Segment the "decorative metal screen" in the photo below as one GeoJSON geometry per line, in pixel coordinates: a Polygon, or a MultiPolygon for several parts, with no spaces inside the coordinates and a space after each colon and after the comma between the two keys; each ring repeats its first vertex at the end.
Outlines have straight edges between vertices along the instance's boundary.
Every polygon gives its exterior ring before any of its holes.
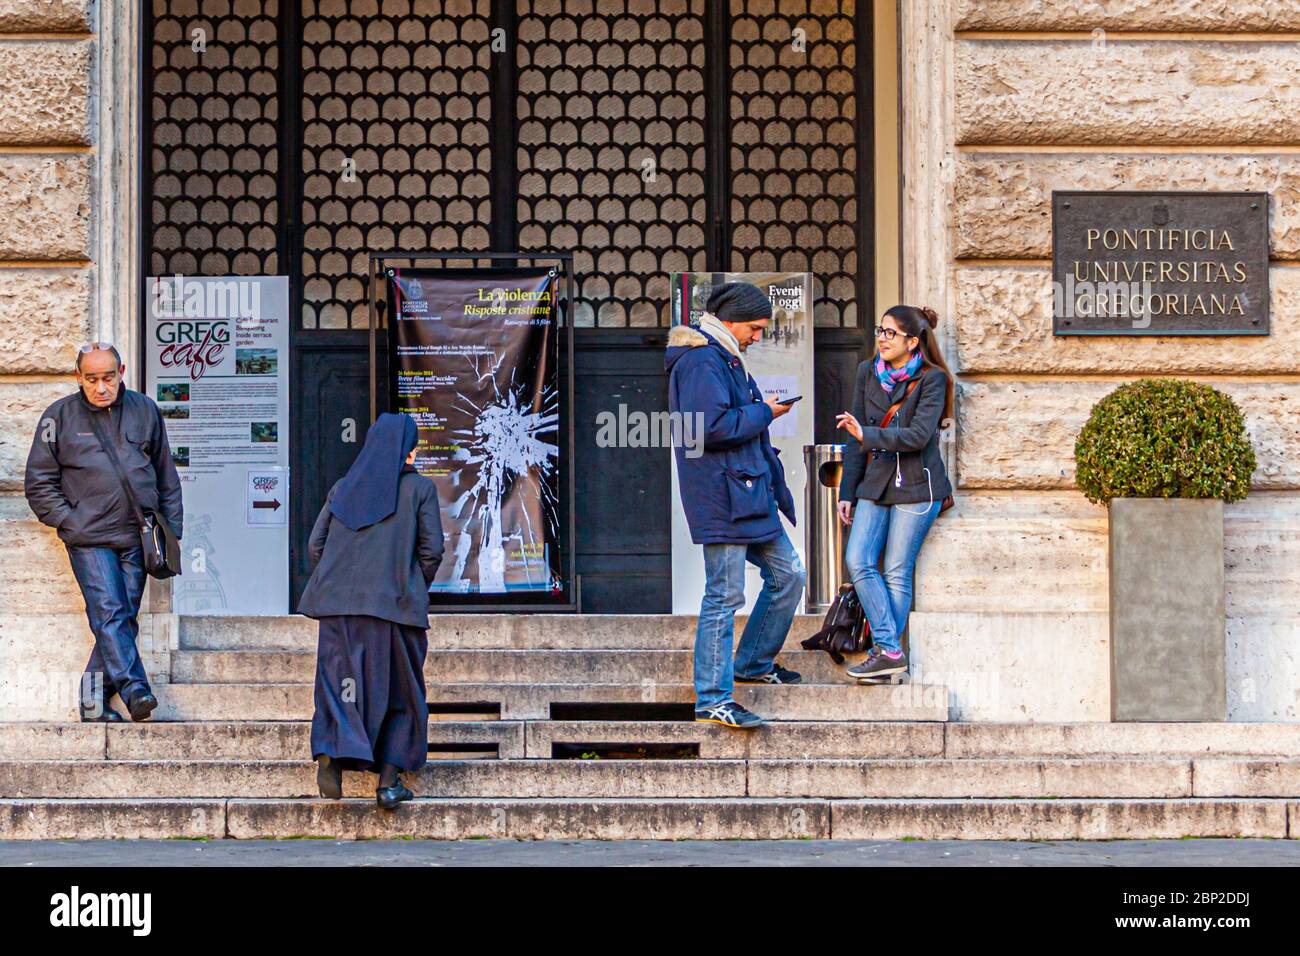
{"type": "Polygon", "coordinates": [[[857,324],[857,179],[854,0],[779,0],[778,4],[730,0],[732,20],[731,62],[732,271],[812,271],[815,284],[814,324],[851,327],[857,324]]]}
{"type": "Polygon", "coordinates": [[[578,326],[641,327],[665,325],[670,272],[811,270],[816,284],[815,322],[823,326],[857,325],[859,155],[856,140],[854,1],[826,0],[515,0],[514,9],[493,0],[149,0],[147,236],[151,272],[205,274],[290,274],[303,330],[360,329],[368,324],[367,255],[381,251],[483,251],[507,248],[573,251],[577,285],[573,322],[578,326]],[[515,55],[494,44],[495,16],[514,17],[515,55]],[[724,139],[708,139],[708,115],[719,108],[730,122],[729,171],[724,139]],[[719,62],[708,58],[705,29],[724,30],[719,62]],[[297,183],[280,174],[280,163],[301,173],[297,183]],[[281,101],[286,89],[298,91],[297,103],[281,101]],[[281,49],[294,51],[291,62],[280,64],[281,49]],[[493,106],[516,114],[493,119],[493,106]]]}
{"type": "Polygon", "coordinates": [[[489,0],[368,0],[302,0],[303,243],[301,252],[303,328],[365,328],[368,323],[367,260],[371,251],[488,249],[491,201],[489,179],[490,69],[489,0]]]}
{"type": "Polygon", "coordinates": [[[518,0],[518,213],[520,249],[572,249],[576,278],[575,324],[581,326],[653,326],[665,324],[670,272],[705,269],[704,45],[704,0],[518,0]]]}
{"type": "Polygon", "coordinates": [[[279,93],[278,89],[277,0],[258,3],[187,0],[152,0],[151,77],[147,105],[151,137],[145,148],[149,150],[152,230],[148,230],[148,268],[154,275],[271,275],[281,271],[277,253],[279,93]]]}

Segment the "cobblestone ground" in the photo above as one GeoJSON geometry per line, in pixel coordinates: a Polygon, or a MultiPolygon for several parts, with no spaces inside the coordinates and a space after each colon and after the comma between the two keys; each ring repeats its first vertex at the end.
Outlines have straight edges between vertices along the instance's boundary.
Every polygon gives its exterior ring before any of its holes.
{"type": "Polygon", "coordinates": [[[483,841],[369,841],[357,842],[314,840],[260,841],[73,841],[0,843],[0,866],[387,866],[717,866],[721,865],[796,866],[1180,866],[1300,866],[1300,840],[1206,840],[1170,841],[1057,842],[933,841],[882,842],[866,841],[653,842],[557,841],[551,842],[483,841]]]}

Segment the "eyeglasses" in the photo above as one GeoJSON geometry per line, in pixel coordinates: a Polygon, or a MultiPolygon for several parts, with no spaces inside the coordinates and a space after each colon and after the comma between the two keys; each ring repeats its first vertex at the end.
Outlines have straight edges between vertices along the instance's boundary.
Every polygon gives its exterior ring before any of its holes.
{"type": "Polygon", "coordinates": [[[878,340],[882,338],[886,341],[893,341],[895,337],[901,334],[898,330],[891,328],[880,326],[876,326],[874,330],[875,336],[878,340]]]}
{"type": "MultiPolygon", "coordinates": [[[[75,362],[76,367],[79,373],[81,366],[82,356],[98,351],[105,351],[109,352],[113,355],[117,365],[121,366],[121,355],[111,343],[103,342],[91,342],[86,344],[79,346],[77,356],[75,362]]],[[[115,370],[112,374],[117,374],[115,370]]]]}

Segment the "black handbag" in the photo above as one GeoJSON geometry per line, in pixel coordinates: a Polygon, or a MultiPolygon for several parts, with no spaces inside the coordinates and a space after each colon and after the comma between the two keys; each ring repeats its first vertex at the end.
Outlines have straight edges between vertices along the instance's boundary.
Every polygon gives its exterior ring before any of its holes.
{"type": "Polygon", "coordinates": [[[96,414],[91,412],[90,419],[92,428],[101,447],[107,455],[139,525],[144,568],[149,575],[158,579],[164,579],[181,574],[181,562],[179,542],[162,515],[150,510],[142,509],[126,477],[112,444],[106,440],[96,414]]]}
{"type": "Polygon", "coordinates": [[[851,583],[841,585],[838,593],[824,619],[822,628],[800,643],[805,650],[825,650],[837,664],[844,664],[844,654],[865,652],[871,644],[869,625],[854,587],[851,583]]]}

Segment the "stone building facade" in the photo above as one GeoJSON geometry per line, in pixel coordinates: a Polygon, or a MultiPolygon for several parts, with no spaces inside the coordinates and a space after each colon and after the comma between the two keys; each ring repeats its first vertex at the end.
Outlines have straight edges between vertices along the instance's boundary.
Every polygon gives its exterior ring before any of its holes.
{"type": "MultiPolygon", "coordinates": [[[[1106,513],[1073,488],[1072,443],[1092,404],[1119,383],[1144,375],[1181,375],[1216,384],[1242,403],[1259,458],[1250,497],[1225,509],[1229,718],[1236,720],[1300,721],[1300,359],[1294,321],[1300,306],[1300,237],[1294,200],[1300,183],[1297,77],[1300,65],[1300,4],[1217,0],[1115,0],[1101,4],[1045,0],[901,0],[877,18],[875,67],[877,302],[899,298],[939,309],[945,350],[960,379],[957,440],[949,455],[959,505],[936,525],[919,564],[912,645],[920,676],[949,686],[954,718],[1010,720],[1107,720],[1108,696],[1106,513]],[[1262,189],[1271,195],[1272,333],[1268,338],[1054,338],[1051,333],[1051,192],[1055,189],[1262,189]],[[896,86],[880,81],[881,64],[896,72],[896,86]]],[[[0,586],[0,719],[68,719],[73,698],[61,692],[81,669],[89,643],[79,595],[55,536],[36,522],[21,495],[23,463],[37,413],[73,385],[67,371],[77,343],[109,338],[136,354],[140,278],[150,270],[138,251],[140,13],[135,4],[65,0],[0,0],[0,388],[6,412],[0,425],[0,540],[8,545],[0,586]]],[[[152,589],[141,638],[151,672],[163,673],[176,630],[163,587],[152,589]]]]}

